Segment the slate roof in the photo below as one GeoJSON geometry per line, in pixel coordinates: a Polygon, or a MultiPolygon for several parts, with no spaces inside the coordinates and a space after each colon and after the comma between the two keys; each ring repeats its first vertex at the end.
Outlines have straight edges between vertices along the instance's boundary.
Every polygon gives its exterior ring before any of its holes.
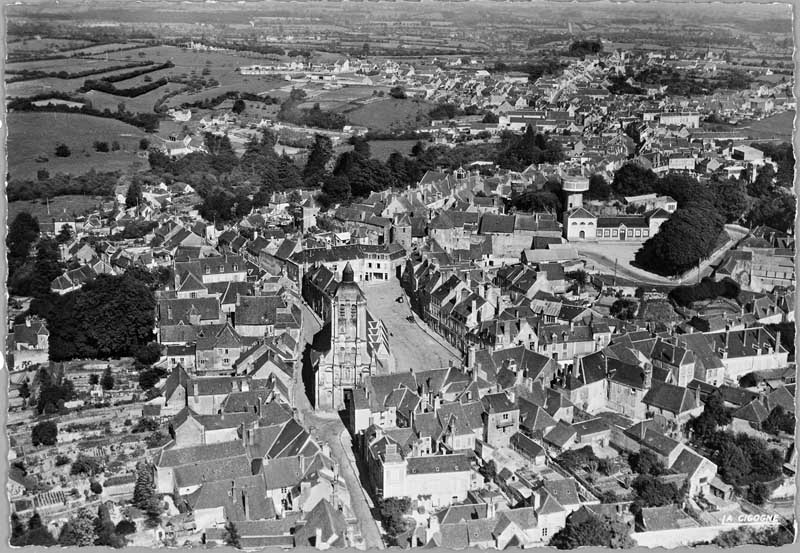
{"type": "Polygon", "coordinates": [[[245,451],[244,447],[241,442],[235,441],[195,446],[186,448],[174,449],[167,449],[162,451],[156,464],[159,467],[173,467],[188,464],[194,462],[217,461],[228,458],[244,455],[245,451]]]}
{"type": "Polygon", "coordinates": [[[343,513],[333,507],[327,499],[323,497],[305,518],[305,524],[298,527],[295,533],[295,546],[315,546],[317,529],[321,530],[321,539],[326,543],[333,539],[329,545],[336,547],[344,547],[346,543],[347,524],[343,513]]]}
{"type": "Polygon", "coordinates": [[[468,456],[463,454],[451,454],[447,455],[439,455],[415,457],[411,457],[407,458],[407,474],[429,474],[470,471],[471,467],[468,456]]]}
{"type": "Polygon", "coordinates": [[[666,383],[654,381],[651,389],[647,392],[643,398],[643,403],[677,414],[684,413],[700,406],[701,404],[696,393],[686,388],[666,383]]]}

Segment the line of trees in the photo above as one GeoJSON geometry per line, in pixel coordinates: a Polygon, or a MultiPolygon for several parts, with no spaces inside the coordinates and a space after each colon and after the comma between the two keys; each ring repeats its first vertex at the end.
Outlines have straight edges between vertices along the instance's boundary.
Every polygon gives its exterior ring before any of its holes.
{"type": "Polygon", "coordinates": [[[117,96],[129,98],[134,98],[143,95],[163,86],[170,81],[166,78],[162,78],[150,83],[145,83],[139,86],[124,89],[118,88],[110,82],[103,80],[86,80],[80,90],[82,92],[87,92],[93,90],[117,96]]]}
{"type": "Polygon", "coordinates": [[[6,73],[14,76],[6,81],[9,83],[31,80],[47,78],[72,79],[81,78],[93,75],[111,72],[138,67],[151,65],[155,62],[149,61],[140,61],[114,66],[88,69],[74,72],[60,71],[47,71],[32,69],[26,69],[10,70],[6,73]]]}
{"type": "Polygon", "coordinates": [[[75,113],[105,118],[115,119],[142,129],[147,132],[154,132],[158,130],[160,120],[160,116],[155,113],[138,112],[134,113],[119,108],[115,113],[108,109],[101,110],[93,108],[89,103],[83,103],[85,99],[65,93],[53,92],[34,96],[15,98],[8,101],[8,111],[48,112],[63,113],[75,113]],[[50,103],[43,105],[34,105],[36,101],[45,99],[60,99],[84,104],[77,108],[66,104],[56,104],[50,103]]]}

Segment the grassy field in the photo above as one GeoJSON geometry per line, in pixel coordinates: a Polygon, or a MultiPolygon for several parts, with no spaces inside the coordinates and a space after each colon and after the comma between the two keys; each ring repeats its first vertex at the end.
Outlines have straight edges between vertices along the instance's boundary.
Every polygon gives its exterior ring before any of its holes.
{"type": "MultiPolygon", "coordinates": [[[[51,217],[63,213],[79,216],[92,212],[97,208],[98,203],[102,201],[102,197],[74,195],[68,195],[66,196],[59,196],[49,200],[49,211],[51,217]]],[[[44,200],[35,200],[31,201],[17,201],[8,203],[8,221],[11,222],[18,213],[26,211],[41,221],[47,220],[48,216],[48,203],[44,200]]]]}
{"type": "Polygon", "coordinates": [[[369,144],[371,153],[371,157],[378,159],[385,162],[393,152],[398,152],[404,155],[409,155],[417,140],[384,140],[382,141],[370,141],[369,144]]]}
{"type": "Polygon", "coordinates": [[[106,171],[131,168],[135,163],[146,165],[147,161],[136,156],[140,138],[148,136],[140,129],[115,120],[77,114],[21,112],[8,114],[7,122],[9,127],[8,146],[8,167],[12,178],[35,178],[38,169],[47,169],[51,174],[60,173],[83,174],[93,167],[97,170],[106,171]],[[110,143],[114,140],[119,142],[122,148],[119,152],[99,153],[94,151],[93,144],[96,140],[110,143]],[[54,149],[62,141],[73,151],[71,157],[61,158],[54,155],[54,149]],[[35,159],[43,154],[49,160],[40,164],[35,159]]]}
{"type": "Polygon", "coordinates": [[[791,143],[792,137],[795,111],[787,111],[782,113],[771,116],[758,121],[747,121],[740,124],[743,128],[749,128],[752,136],[758,139],[783,139],[791,143]]]}
{"type": "Polygon", "coordinates": [[[24,38],[8,42],[7,46],[9,54],[32,53],[44,53],[50,51],[62,51],[68,49],[82,48],[90,44],[89,42],[84,40],[43,38],[39,39],[31,38],[24,38]]]}
{"type": "Polygon", "coordinates": [[[353,125],[365,126],[375,130],[387,130],[408,128],[419,124],[419,122],[428,120],[427,116],[432,106],[428,102],[405,99],[393,99],[389,98],[369,103],[344,113],[353,125]]]}

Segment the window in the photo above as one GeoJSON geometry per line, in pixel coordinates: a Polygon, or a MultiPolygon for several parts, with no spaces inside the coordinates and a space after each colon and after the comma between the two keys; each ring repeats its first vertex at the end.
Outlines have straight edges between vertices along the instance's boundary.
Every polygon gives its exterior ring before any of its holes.
{"type": "Polygon", "coordinates": [[[340,304],[339,309],[339,317],[340,319],[344,319],[346,316],[346,305],[344,304],[340,304]]]}
{"type": "Polygon", "coordinates": [[[641,235],[641,229],[636,229],[635,234],[636,237],[640,237],[641,235]]]}
{"type": "Polygon", "coordinates": [[[508,413],[504,413],[502,418],[504,419],[502,420],[508,420],[509,416],[509,414],[508,413]]]}
{"type": "Polygon", "coordinates": [[[645,229],[644,231],[643,229],[643,237],[648,237],[649,235],[649,230],[645,229]]]}
{"type": "Polygon", "coordinates": [[[190,298],[195,299],[197,297],[197,293],[195,292],[191,292],[190,294],[190,298]]]}
{"type": "Polygon", "coordinates": [[[238,271],[238,266],[239,265],[235,264],[233,266],[233,271],[238,271]]]}
{"type": "Polygon", "coordinates": [[[628,236],[631,237],[632,237],[634,232],[633,229],[628,229],[628,236]]]}
{"type": "Polygon", "coordinates": [[[230,362],[229,358],[224,358],[223,360],[223,364],[226,365],[230,364],[230,362]]]}
{"type": "Polygon", "coordinates": [[[218,271],[219,273],[223,273],[224,271],[224,266],[220,265],[219,267],[218,265],[218,271]]]}
{"type": "Polygon", "coordinates": [[[544,527],[546,528],[542,528],[542,536],[545,537],[548,535],[548,528],[544,527]]]}
{"type": "Polygon", "coordinates": [[[617,237],[618,235],[618,230],[616,229],[612,229],[612,237],[617,237]]]}
{"type": "Polygon", "coordinates": [[[370,261],[368,264],[368,268],[372,268],[372,264],[370,261]]]}
{"type": "Polygon", "coordinates": [[[357,305],[353,304],[351,307],[351,319],[356,320],[358,315],[358,310],[357,305]]]}
{"type": "Polygon", "coordinates": [[[206,266],[205,269],[205,274],[210,274],[211,270],[209,266],[206,266]]]}
{"type": "Polygon", "coordinates": [[[281,493],[285,495],[286,494],[288,493],[288,488],[284,487],[282,488],[281,489],[281,493]]]}

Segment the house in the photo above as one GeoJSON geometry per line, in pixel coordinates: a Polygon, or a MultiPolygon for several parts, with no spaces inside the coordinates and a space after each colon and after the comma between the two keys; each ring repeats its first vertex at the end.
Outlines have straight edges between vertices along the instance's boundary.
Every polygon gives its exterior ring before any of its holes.
{"type": "Polygon", "coordinates": [[[703,406],[699,396],[699,389],[694,391],[687,388],[663,382],[656,381],[641,400],[655,420],[661,424],[674,429],[678,429],[688,422],[690,418],[698,416],[703,410],[703,406]]]}
{"type": "Polygon", "coordinates": [[[519,408],[509,397],[505,392],[485,394],[481,399],[484,407],[484,428],[483,441],[494,447],[508,447],[512,436],[519,431],[519,408]]]}
{"type": "Polygon", "coordinates": [[[661,224],[669,218],[670,214],[666,211],[659,208],[640,216],[633,215],[599,216],[594,215],[581,206],[564,213],[564,237],[570,241],[627,241],[644,242],[657,233],[661,224]]]}
{"type": "Polygon", "coordinates": [[[717,466],[705,457],[688,447],[684,447],[674,462],[669,468],[677,473],[686,475],[688,486],[688,497],[695,497],[699,495],[707,496],[711,495],[711,483],[717,475],[717,466]]]}

